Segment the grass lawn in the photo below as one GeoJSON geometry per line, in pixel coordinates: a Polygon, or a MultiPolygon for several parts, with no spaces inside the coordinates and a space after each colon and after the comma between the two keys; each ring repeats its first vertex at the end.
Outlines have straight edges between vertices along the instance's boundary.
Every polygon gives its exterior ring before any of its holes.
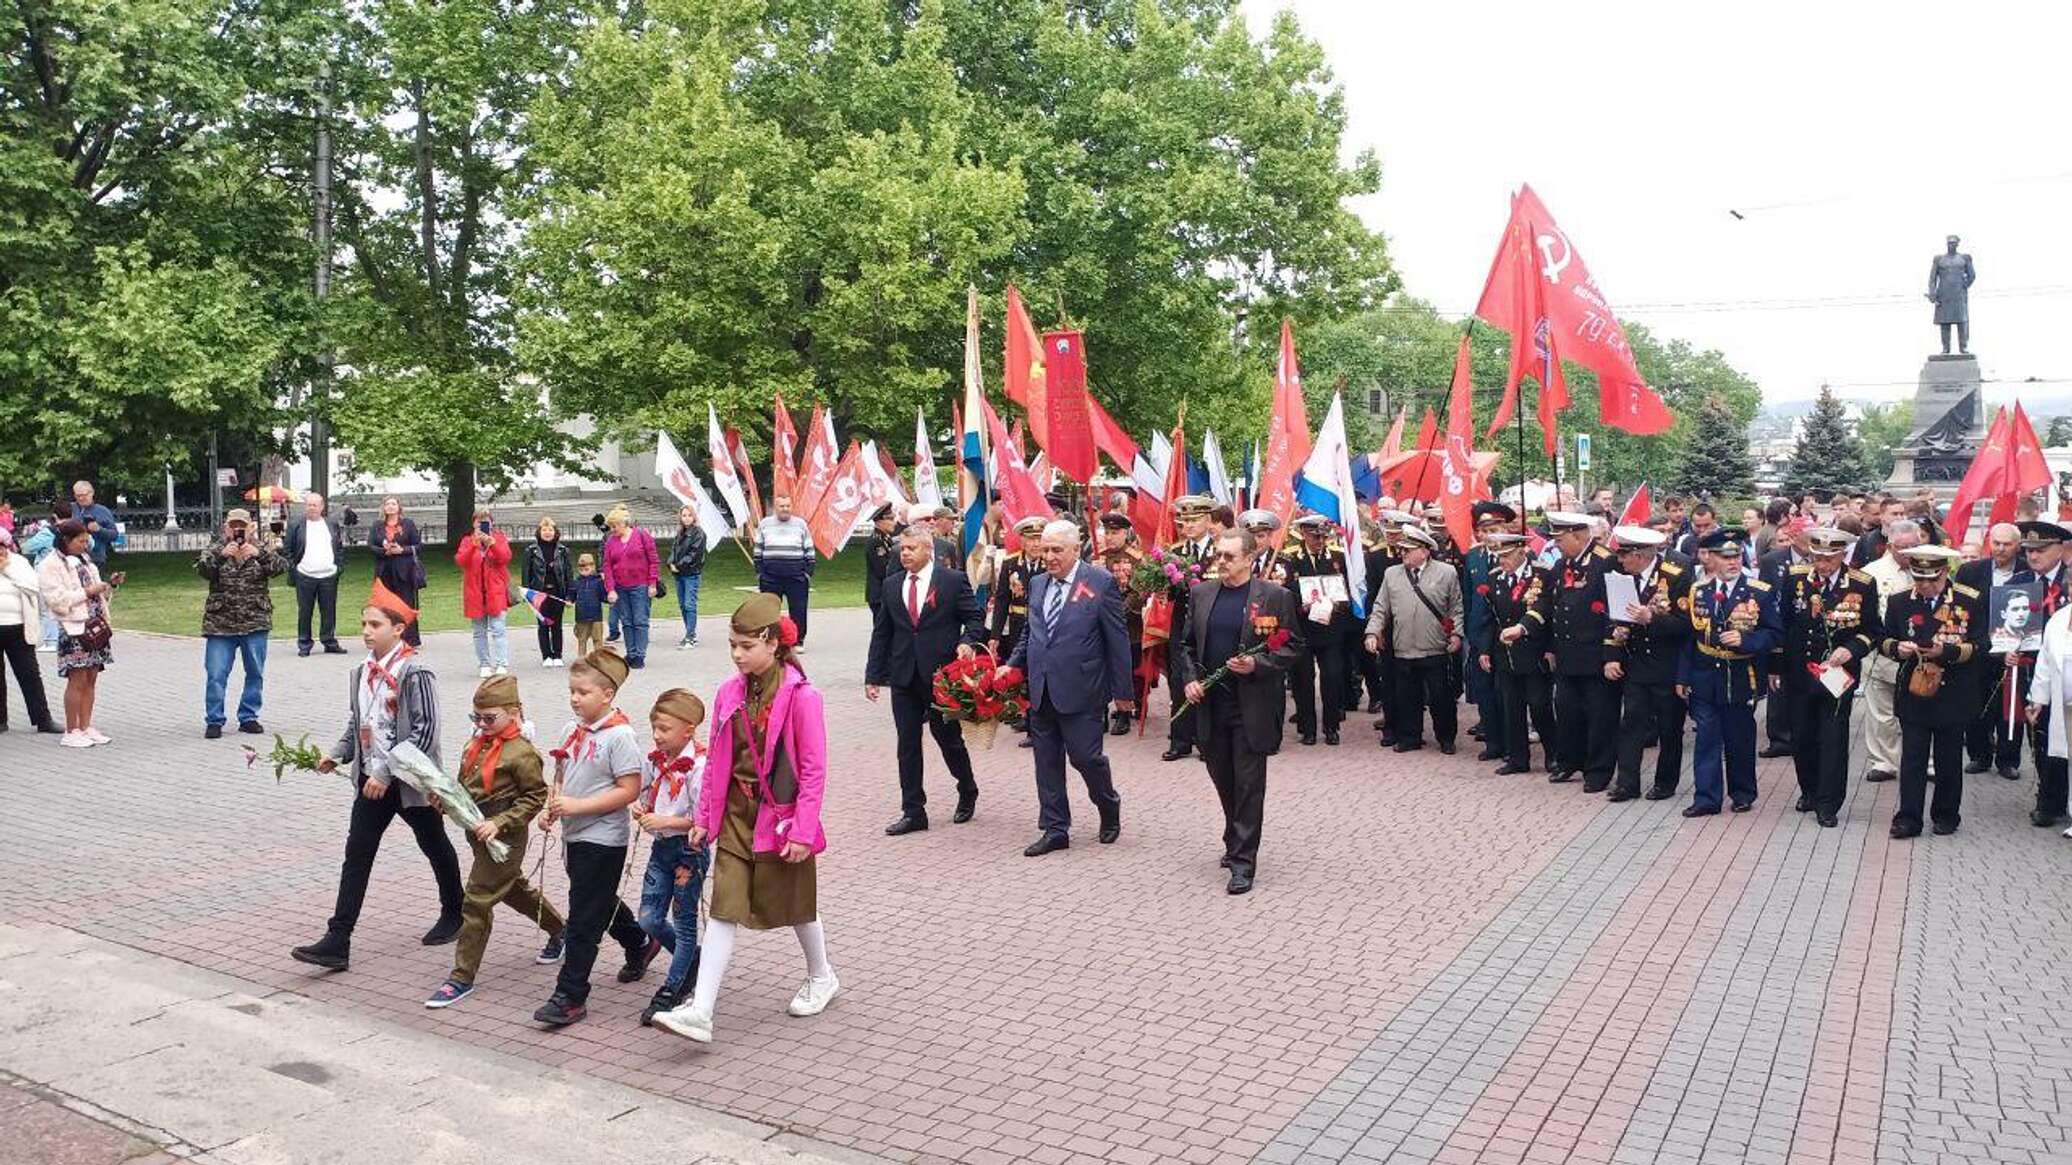
{"type": "MultiPolygon", "coordinates": [[[[114,568],[128,575],[112,604],[113,623],[119,629],[199,637],[207,585],[194,570],[195,554],[117,554],[114,568]]],[[[430,632],[468,629],[459,598],[458,568],[444,547],[427,547],[424,559],[429,582],[420,599],[423,630],[430,632]]],[[[754,573],[742,552],[730,540],[712,548],[700,593],[700,614],[730,613],[743,596],[754,591],[754,573]]],[[[865,556],[860,541],[832,560],[822,560],[815,574],[812,603],[816,607],[862,606],[865,556]]],[[[339,633],[343,640],[357,639],[359,602],[372,582],[372,557],[362,546],[349,549],[340,592],[339,633]]],[[[293,639],[295,630],[295,594],[288,577],[274,579],[274,639],[293,639]]],[[[672,588],[670,597],[656,602],[652,619],[659,625],[678,618],[672,580],[664,567],[664,584],[672,588]]],[[[531,608],[519,603],[508,613],[513,635],[534,623],[531,608]]],[[[523,546],[514,547],[513,581],[516,585],[523,546]]],[[[665,543],[660,549],[666,564],[668,548],[665,543]]]]}

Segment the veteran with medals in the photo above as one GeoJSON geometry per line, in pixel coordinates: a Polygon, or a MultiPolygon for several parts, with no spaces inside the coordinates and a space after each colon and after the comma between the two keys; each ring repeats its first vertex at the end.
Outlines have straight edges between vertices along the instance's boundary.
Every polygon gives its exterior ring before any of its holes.
{"type": "Polygon", "coordinates": [[[1642,754],[1651,743],[1658,751],[1647,799],[1660,800],[1674,795],[1681,774],[1686,707],[1675,686],[1689,628],[1690,573],[1660,556],[1667,534],[1639,526],[1618,526],[1612,532],[1621,573],[1633,579],[1635,600],[1617,612],[1606,647],[1606,679],[1621,683],[1621,715],[1615,781],[1608,799],[1617,803],[1639,798],[1642,754]]]}
{"type": "Polygon", "coordinates": [[[1505,760],[1495,771],[1501,775],[1531,771],[1530,731],[1538,731],[1550,773],[1555,767],[1556,735],[1546,648],[1551,629],[1551,593],[1546,572],[1533,561],[1525,534],[1494,530],[1483,537],[1495,557],[1487,597],[1492,615],[1475,644],[1483,667],[1490,672],[1503,707],[1499,737],[1491,741],[1505,760]]]}
{"type": "Polygon", "coordinates": [[[1888,600],[1879,652],[1899,665],[1895,709],[1902,735],[1899,781],[1899,806],[1889,830],[1894,839],[1916,838],[1921,833],[1929,770],[1933,764],[1935,791],[1926,813],[1936,835],[1954,834],[1960,823],[1964,776],[1964,731],[1977,706],[1981,663],[1990,643],[1983,595],[1950,577],[1951,567],[1962,556],[1951,547],[1929,544],[1908,548],[1902,555],[1913,588],[1888,600]]]}
{"type": "Polygon", "coordinates": [[[1811,530],[1804,545],[1810,561],[1789,566],[1782,577],[1781,612],[1785,627],[1779,670],[1771,679],[1771,700],[1781,700],[1792,719],[1793,757],[1800,793],[1795,809],[1814,813],[1820,827],[1836,828],[1850,770],[1851,714],[1863,664],[1882,635],[1877,585],[1869,575],[1846,566],[1845,560],[1855,538],[1836,528],[1811,530]]]}
{"type": "Polygon", "coordinates": [[[1336,523],[1321,515],[1309,513],[1292,523],[1301,538],[1301,546],[1283,551],[1279,561],[1302,621],[1301,636],[1308,647],[1293,664],[1292,676],[1297,734],[1301,745],[1316,745],[1320,724],[1326,745],[1339,746],[1347,681],[1347,642],[1355,637],[1358,629],[1351,610],[1345,557],[1326,542],[1336,523]]]}
{"type": "Polygon", "coordinates": [[[1685,818],[1720,814],[1724,795],[1736,813],[1749,811],[1757,798],[1755,704],[1763,689],[1767,657],[1781,645],[1783,630],[1772,586],[1743,572],[1746,533],[1736,528],[1716,527],[1699,539],[1696,547],[1708,576],[1689,592],[1691,635],[1679,674],[1680,693],[1686,699],[1694,725],[1694,803],[1683,810],[1685,818]]]}

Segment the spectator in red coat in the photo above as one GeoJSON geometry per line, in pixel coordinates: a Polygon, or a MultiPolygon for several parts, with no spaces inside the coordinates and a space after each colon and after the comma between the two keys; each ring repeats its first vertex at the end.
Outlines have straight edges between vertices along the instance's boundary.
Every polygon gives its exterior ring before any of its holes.
{"type": "Polygon", "coordinates": [[[484,507],[473,514],[474,529],[458,539],[457,563],[460,567],[464,615],[471,621],[480,677],[509,673],[505,612],[509,605],[511,548],[505,535],[495,529],[490,511],[484,507]]]}

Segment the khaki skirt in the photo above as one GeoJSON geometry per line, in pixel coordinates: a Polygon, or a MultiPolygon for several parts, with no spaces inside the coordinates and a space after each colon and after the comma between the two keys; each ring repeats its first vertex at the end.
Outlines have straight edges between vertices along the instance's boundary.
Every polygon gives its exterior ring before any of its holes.
{"type": "Polygon", "coordinates": [[[817,920],[817,882],[814,857],[795,864],[783,862],[776,854],[754,854],[753,843],[759,797],[744,790],[741,782],[730,780],[720,837],[715,848],[709,918],[761,930],[806,924],[817,920]]]}

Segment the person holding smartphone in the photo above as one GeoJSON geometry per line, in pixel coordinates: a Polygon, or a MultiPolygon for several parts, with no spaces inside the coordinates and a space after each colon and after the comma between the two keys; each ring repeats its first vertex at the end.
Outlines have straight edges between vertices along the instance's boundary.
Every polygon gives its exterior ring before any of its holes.
{"type": "Polygon", "coordinates": [[[209,585],[202,621],[205,650],[204,734],[207,739],[220,739],[226,721],[224,702],[232,662],[242,660],[244,682],[237,709],[239,732],[256,735],[265,732],[260,721],[268,643],[274,613],[268,582],[289,569],[284,555],[255,537],[249,511],[233,508],[226,517],[220,542],[200,554],[195,570],[209,585]]]}
{"type": "Polygon", "coordinates": [[[59,524],[54,548],[37,569],[40,598],[59,622],[57,673],[67,681],[64,699],[66,730],[60,742],[63,747],[87,748],[110,743],[110,738],[92,723],[99,675],[112,661],[112,631],[108,622],[109,596],[124,578],[119,572],[103,581],[91,557],[92,535],[84,523],[70,518],[59,524]]]}
{"type": "Polygon", "coordinates": [[[495,529],[491,513],[485,508],[474,512],[474,529],[460,538],[456,557],[461,573],[464,614],[472,624],[480,678],[509,673],[506,613],[510,600],[510,562],[513,555],[507,537],[495,529]]]}

